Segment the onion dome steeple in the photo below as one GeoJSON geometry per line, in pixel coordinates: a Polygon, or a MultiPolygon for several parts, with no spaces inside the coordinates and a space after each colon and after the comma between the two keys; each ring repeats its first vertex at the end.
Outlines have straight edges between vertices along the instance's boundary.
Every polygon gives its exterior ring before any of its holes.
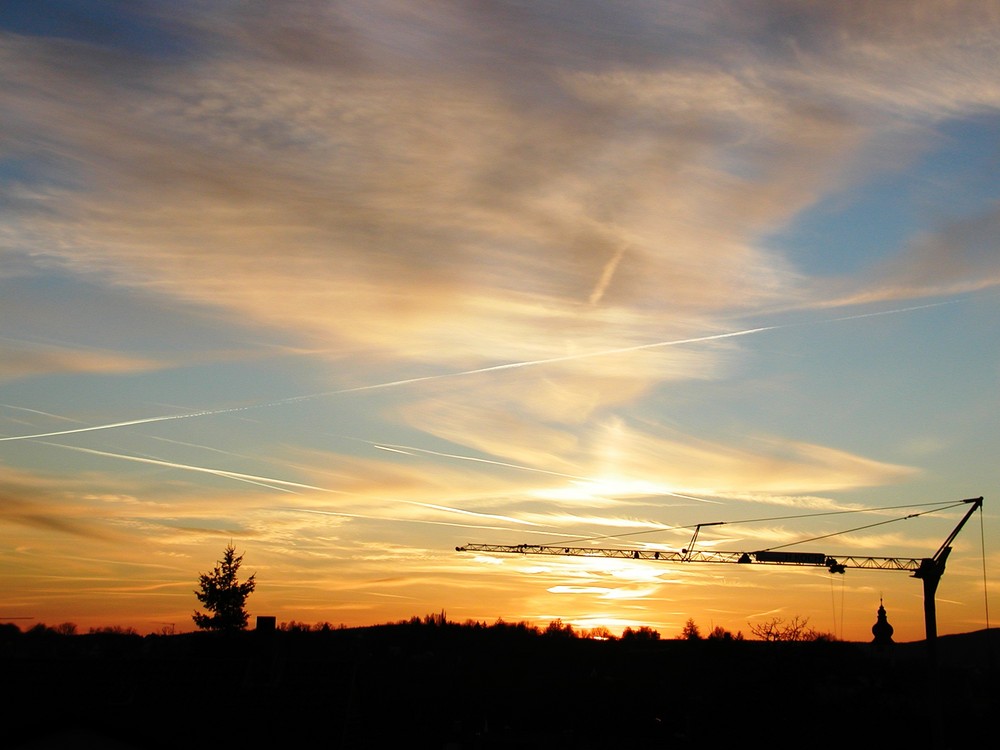
{"type": "Polygon", "coordinates": [[[872,632],[874,636],[873,643],[880,646],[888,645],[893,643],[892,636],[894,629],[887,619],[886,611],[880,597],[880,605],[877,611],[877,621],[872,627],[872,632]]]}

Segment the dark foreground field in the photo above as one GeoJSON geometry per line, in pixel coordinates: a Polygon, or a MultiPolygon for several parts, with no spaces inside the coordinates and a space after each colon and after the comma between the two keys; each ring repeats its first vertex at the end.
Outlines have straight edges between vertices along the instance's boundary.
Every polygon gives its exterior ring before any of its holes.
{"type": "Polygon", "coordinates": [[[939,638],[935,663],[929,663],[924,643],[896,644],[883,652],[861,643],[767,643],[755,641],[604,641],[553,637],[516,629],[414,623],[322,632],[248,632],[232,639],[203,634],[164,636],[85,635],[6,638],[0,646],[4,748],[234,748],[552,748],[556,750],[706,746],[962,748],[976,746],[993,734],[999,705],[996,630],[939,638]]]}

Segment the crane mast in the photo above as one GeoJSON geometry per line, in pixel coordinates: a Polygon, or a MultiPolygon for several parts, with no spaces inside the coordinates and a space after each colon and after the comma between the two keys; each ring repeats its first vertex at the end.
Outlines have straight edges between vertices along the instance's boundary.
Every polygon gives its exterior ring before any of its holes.
{"type": "Polygon", "coordinates": [[[613,558],[678,563],[726,563],[750,565],[756,564],[825,567],[832,573],[844,574],[847,569],[901,570],[911,572],[913,577],[922,580],[924,591],[924,608],[926,640],[932,649],[937,636],[935,596],[954,539],[973,513],[982,507],[983,497],[962,500],[971,506],[934,555],[928,558],[885,557],[845,555],[777,550],[742,551],[738,552],[703,550],[694,549],[701,527],[722,524],[714,523],[697,525],[688,547],[679,551],[581,546],[521,544],[516,545],[471,543],[455,548],[459,552],[472,552],[533,555],[548,555],[613,558]]]}

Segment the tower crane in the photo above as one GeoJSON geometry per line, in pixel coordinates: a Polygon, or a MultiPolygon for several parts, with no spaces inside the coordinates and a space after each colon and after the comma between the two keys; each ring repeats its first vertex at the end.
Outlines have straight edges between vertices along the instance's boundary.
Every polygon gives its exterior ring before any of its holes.
{"type": "Polygon", "coordinates": [[[762,550],[750,552],[731,552],[694,549],[701,528],[725,524],[721,522],[697,524],[687,547],[678,551],[651,550],[647,549],[521,544],[514,545],[469,543],[455,548],[459,552],[473,552],[618,558],[678,563],[724,563],[782,565],[824,567],[832,573],[844,574],[847,568],[907,571],[923,582],[925,631],[928,647],[933,651],[937,635],[935,594],[956,536],[974,512],[982,507],[983,497],[962,500],[959,504],[969,504],[969,509],[932,557],[924,558],[884,557],[844,555],[778,550],[762,550]]]}

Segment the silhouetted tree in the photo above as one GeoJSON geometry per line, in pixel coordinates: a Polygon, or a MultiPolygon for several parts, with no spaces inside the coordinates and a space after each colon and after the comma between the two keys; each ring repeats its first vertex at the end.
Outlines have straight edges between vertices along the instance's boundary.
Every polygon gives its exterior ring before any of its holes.
{"type": "Polygon", "coordinates": [[[432,613],[425,615],[423,622],[427,625],[437,625],[442,626],[448,624],[446,614],[443,609],[439,614],[432,613]]]}
{"type": "Polygon", "coordinates": [[[787,622],[781,618],[776,618],[762,623],[750,625],[750,629],[754,636],[765,641],[832,641],[837,639],[832,635],[827,633],[822,633],[808,626],[808,618],[801,618],[796,616],[787,622]]]}
{"type": "Polygon", "coordinates": [[[516,623],[507,623],[502,618],[498,618],[496,622],[491,627],[492,630],[504,632],[515,632],[521,634],[525,634],[538,635],[540,631],[536,625],[523,620],[516,623]]]}
{"type": "Polygon", "coordinates": [[[735,635],[721,626],[715,626],[712,630],[706,637],[709,640],[735,640],[740,641],[744,640],[744,636],[740,630],[735,635]]]}
{"type": "Polygon", "coordinates": [[[576,638],[577,635],[571,623],[563,623],[560,618],[550,622],[543,632],[543,635],[550,636],[572,638],[576,638]]]}
{"type": "Polygon", "coordinates": [[[701,640],[702,637],[699,628],[692,618],[689,618],[686,622],[681,632],[679,638],[683,640],[701,640]]]}
{"type": "Polygon", "coordinates": [[[133,627],[113,625],[111,626],[107,626],[93,627],[89,628],[88,633],[92,635],[98,634],[107,635],[138,635],[138,633],[133,627]]]}
{"type": "Polygon", "coordinates": [[[642,626],[635,630],[630,627],[626,627],[623,631],[621,641],[657,641],[661,638],[659,632],[647,626],[642,626]]]}
{"type": "Polygon", "coordinates": [[[195,591],[196,597],[211,614],[195,612],[192,619],[200,629],[228,632],[240,631],[246,628],[249,619],[244,605],[248,597],[255,589],[255,573],[244,582],[240,584],[237,575],[244,556],[236,556],[234,547],[230,544],[225,550],[223,558],[210,574],[200,574],[200,591],[195,591]]]}

